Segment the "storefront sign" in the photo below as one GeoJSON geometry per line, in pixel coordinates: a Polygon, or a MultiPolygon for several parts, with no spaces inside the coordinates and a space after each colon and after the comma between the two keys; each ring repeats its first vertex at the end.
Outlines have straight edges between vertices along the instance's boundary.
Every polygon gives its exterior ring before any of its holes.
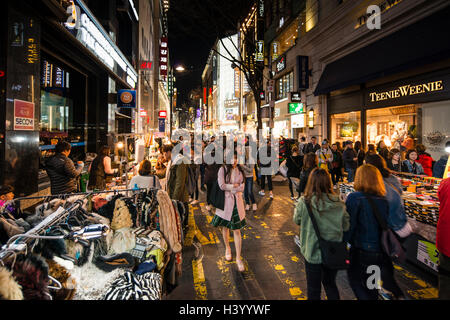
{"type": "Polygon", "coordinates": [[[280,43],[276,41],[275,41],[273,43],[272,41],[271,51],[272,61],[278,60],[279,54],[280,43]]]}
{"type": "Polygon", "coordinates": [[[276,64],[276,68],[277,72],[279,72],[283,71],[286,67],[286,56],[283,55],[276,64]]]}
{"type": "Polygon", "coordinates": [[[147,117],[147,111],[142,108],[140,110],[140,117],[147,117]]]}
{"type": "Polygon", "coordinates": [[[302,101],[301,97],[301,93],[299,92],[292,92],[290,93],[291,101],[292,102],[300,102],[302,101]]]}
{"type": "Polygon", "coordinates": [[[134,90],[122,89],[124,90],[119,90],[117,94],[118,98],[117,107],[120,108],[136,108],[136,91],[134,90]]]}
{"type": "Polygon", "coordinates": [[[378,92],[374,91],[369,93],[370,102],[377,102],[386,100],[393,99],[420,94],[424,94],[430,92],[439,91],[444,90],[443,81],[439,79],[439,81],[430,82],[416,85],[412,85],[408,84],[408,85],[401,86],[392,90],[382,92],[378,92]]]}
{"type": "Polygon", "coordinates": [[[150,61],[141,61],[140,68],[142,70],[150,70],[152,66],[152,62],[150,61]]]}
{"type": "Polygon", "coordinates": [[[240,98],[240,72],[239,68],[235,68],[234,71],[234,86],[235,96],[236,98],[240,98]]]}
{"type": "Polygon", "coordinates": [[[164,133],[165,131],[165,120],[164,118],[160,118],[158,122],[159,126],[159,132],[164,133]]]}
{"type": "Polygon", "coordinates": [[[264,41],[257,41],[256,46],[256,61],[259,62],[263,62],[264,60],[264,41]]]}
{"type": "Polygon", "coordinates": [[[294,128],[305,128],[306,126],[306,113],[301,113],[303,114],[297,114],[292,116],[291,119],[291,127],[294,128]]]}
{"type": "Polygon", "coordinates": [[[163,37],[161,38],[160,51],[160,75],[163,76],[167,76],[168,66],[168,41],[167,37],[163,37]]]}
{"type": "Polygon", "coordinates": [[[35,104],[31,102],[14,99],[14,130],[34,130],[34,116],[35,104]]]}
{"type": "Polygon", "coordinates": [[[258,14],[260,18],[264,18],[264,0],[258,0],[258,14]]]}
{"type": "Polygon", "coordinates": [[[304,106],[304,104],[302,103],[289,103],[288,105],[288,109],[290,114],[294,114],[305,113],[304,106]]]}
{"type": "Polygon", "coordinates": [[[418,241],[417,254],[417,260],[423,263],[429,267],[437,272],[438,272],[439,258],[439,253],[437,250],[436,245],[432,243],[427,241],[420,240],[418,241]]]}
{"type": "Polygon", "coordinates": [[[234,108],[239,107],[239,99],[227,99],[229,100],[224,100],[224,104],[225,108],[234,108]]]}
{"type": "Polygon", "coordinates": [[[123,54],[109,36],[87,7],[82,0],[71,1],[72,5],[67,8],[67,12],[72,14],[64,25],[71,33],[75,35],[77,39],[100,59],[112,72],[117,73],[117,67],[120,67],[126,77],[126,81],[131,87],[135,87],[137,80],[137,74],[133,67],[126,59],[123,54]]]}
{"type": "Polygon", "coordinates": [[[163,118],[163,119],[167,118],[167,111],[163,110],[160,110],[159,113],[159,118],[163,118]]]}
{"type": "Polygon", "coordinates": [[[305,90],[309,88],[309,57],[307,56],[297,56],[298,76],[298,89],[301,90],[305,90]]]}

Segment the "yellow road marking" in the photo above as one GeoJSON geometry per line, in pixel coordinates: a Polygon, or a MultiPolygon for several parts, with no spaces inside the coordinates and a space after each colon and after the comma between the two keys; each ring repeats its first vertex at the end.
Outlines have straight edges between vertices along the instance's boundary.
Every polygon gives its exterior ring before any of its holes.
{"type": "Polygon", "coordinates": [[[207,300],[207,291],[204,273],[202,261],[194,259],[193,261],[192,259],[193,276],[194,282],[194,287],[196,295],[196,300],[207,300]]]}
{"type": "Polygon", "coordinates": [[[438,289],[434,287],[422,280],[418,278],[413,274],[407,271],[401,267],[397,265],[394,265],[394,268],[399,271],[402,275],[412,280],[421,287],[422,287],[422,289],[410,290],[407,291],[410,296],[415,299],[421,300],[426,299],[437,299],[439,295],[438,289]]]}
{"type": "Polygon", "coordinates": [[[224,287],[228,289],[229,290],[228,297],[232,298],[236,297],[236,287],[232,281],[231,275],[230,272],[230,264],[232,264],[232,262],[230,262],[226,261],[223,257],[218,259],[217,261],[217,265],[222,274],[222,280],[224,287]]]}
{"type": "MultiPolygon", "coordinates": [[[[194,211],[192,207],[190,205],[189,209],[188,224],[189,228],[187,233],[185,237],[184,245],[188,247],[192,245],[195,236],[202,245],[215,244],[220,242],[216,234],[214,233],[209,232],[209,235],[210,239],[209,239],[203,235],[201,231],[198,227],[195,222],[194,215],[194,211]]],[[[208,220],[208,216],[206,216],[207,221],[208,220]]]]}
{"type": "Polygon", "coordinates": [[[262,222],[261,225],[263,228],[268,229],[269,228],[267,224],[264,222],[262,222]]]}
{"type": "Polygon", "coordinates": [[[288,232],[283,232],[284,235],[289,236],[293,236],[296,234],[292,231],[286,231],[288,232]]]}
{"type": "Polygon", "coordinates": [[[292,261],[297,262],[299,261],[299,258],[296,256],[292,256],[291,259],[292,261]]]}
{"type": "Polygon", "coordinates": [[[290,295],[291,295],[292,299],[297,300],[304,300],[308,299],[306,297],[301,290],[290,277],[286,276],[287,271],[286,273],[284,266],[280,264],[275,263],[275,258],[271,255],[266,255],[264,256],[268,263],[276,270],[276,274],[280,281],[288,286],[290,295]]]}

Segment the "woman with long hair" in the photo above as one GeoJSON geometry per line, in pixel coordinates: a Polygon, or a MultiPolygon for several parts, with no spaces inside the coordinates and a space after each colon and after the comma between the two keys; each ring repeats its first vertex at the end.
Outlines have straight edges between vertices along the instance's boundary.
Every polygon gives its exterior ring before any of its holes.
{"type": "Polygon", "coordinates": [[[433,160],[433,159],[430,154],[426,152],[426,147],[422,144],[417,144],[416,148],[418,155],[418,157],[417,162],[421,164],[424,172],[427,176],[432,176],[433,160]]]}
{"type": "Polygon", "coordinates": [[[313,169],[317,168],[318,166],[318,158],[316,154],[311,152],[304,156],[303,165],[302,169],[300,173],[300,181],[297,190],[299,194],[303,193],[306,187],[308,180],[308,178],[313,169]]]}
{"type": "Polygon", "coordinates": [[[88,189],[91,190],[105,190],[106,188],[107,175],[111,175],[118,171],[116,168],[114,171],[111,167],[110,149],[109,146],[102,146],[99,151],[97,157],[93,161],[90,166],[89,170],[89,174],[88,189]]]}
{"type": "Polygon", "coordinates": [[[388,161],[389,150],[388,150],[387,146],[384,141],[385,140],[380,140],[377,145],[377,150],[378,154],[384,158],[386,162],[387,161],[388,161]]]}
{"type": "Polygon", "coordinates": [[[245,160],[246,158],[245,164],[242,165],[242,168],[245,174],[245,187],[244,196],[246,204],[245,210],[250,210],[250,204],[253,204],[253,208],[252,206],[253,211],[257,211],[257,206],[253,191],[253,173],[255,165],[254,163],[250,163],[250,151],[249,147],[245,147],[245,160]]]}
{"type": "MultiPolygon", "coordinates": [[[[385,197],[386,193],[385,185],[380,171],[374,166],[370,164],[365,164],[357,169],[354,186],[356,191],[348,195],[346,202],[346,207],[350,217],[350,230],[344,234],[344,240],[350,243],[350,265],[347,271],[350,285],[354,293],[358,300],[378,300],[378,291],[376,287],[369,286],[367,281],[371,274],[367,272],[369,267],[377,266],[381,271],[388,264],[392,262],[389,256],[383,252],[381,244],[381,229],[375,216],[375,209],[387,223],[391,229],[392,225],[389,215],[389,204],[385,197]]],[[[383,287],[387,288],[391,288],[397,285],[388,281],[396,282],[393,276],[391,277],[384,277],[383,287]]]]}
{"type": "Polygon", "coordinates": [[[364,161],[365,153],[364,149],[363,149],[361,141],[356,141],[354,147],[354,149],[357,155],[357,165],[358,167],[362,165],[364,161]]]}
{"type": "MultiPolygon", "coordinates": [[[[303,160],[303,156],[300,156],[298,146],[294,145],[291,150],[291,155],[287,156],[286,163],[288,169],[287,173],[287,177],[289,182],[289,188],[291,196],[291,200],[295,200],[293,189],[294,182],[293,184],[292,178],[299,178],[303,160]]],[[[300,193],[299,196],[297,197],[300,197],[300,193]]]]}
{"type": "Polygon", "coordinates": [[[300,244],[301,252],[305,259],[305,266],[307,282],[307,292],[308,300],[320,300],[321,292],[321,284],[323,284],[328,300],[339,300],[340,298],[338,289],[336,285],[336,280],[337,270],[333,270],[328,268],[322,264],[322,257],[317,236],[313,227],[308,211],[307,204],[311,207],[312,213],[317,223],[320,234],[325,240],[338,242],[342,241],[344,232],[349,229],[349,217],[344,204],[334,192],[331,178],[327,170],[320,168],[315,168],[311,173],[304,194],[300,199],[296,207],[293,219],[296,224],[300,225],[300,244]]]}
{"type": "Polygon", "coordinates": [[[242,242],[240,229],[246,226],[245,215],[245,211],[243,198],[243,194],[245,183],[245,174],[238,162],[237,155],[235,152],[233,164],[225,164],[219,169],[218,176],[218,182],[219,186],[225,193],[225,202],[223,210],[216,208],[216,211],[211,223],[215,227],[221,227],[226,249],[225,254],[225,259],[230,262],[232,259],[231,249],[229,243],[229,230],[233,231],[234,240],[236,251],[236,263],[240,272],[244,272],[245,268],[241,256],[242,242]]]}
{"type": "Polygon", "coordinates": [[[402,172],[402,164],[401,153],[399,149],[398,149],[395,148],[390,150],[387,163],[387,166],[391,171],[396,172],[402,172]]]}

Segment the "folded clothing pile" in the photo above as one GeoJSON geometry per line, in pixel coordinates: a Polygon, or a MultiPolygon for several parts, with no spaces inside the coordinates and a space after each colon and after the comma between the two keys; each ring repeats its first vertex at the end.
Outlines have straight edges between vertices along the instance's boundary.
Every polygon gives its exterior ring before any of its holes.
{"type": "Polygon", "coordinates": [[[131,272],[127,272],[113,283],[105,295],[104,300],[161,300],[161,275],[158,273],[149,272],[142,275],[136,275],[131,272]]]}

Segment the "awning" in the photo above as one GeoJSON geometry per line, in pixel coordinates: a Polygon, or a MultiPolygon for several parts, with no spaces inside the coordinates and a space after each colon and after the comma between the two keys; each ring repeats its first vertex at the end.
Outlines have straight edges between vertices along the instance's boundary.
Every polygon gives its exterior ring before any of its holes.
{"type": "MultiPolygon", "coordinates": [[[[368,81],[404,71],[412,68],[450,58],[450,42],[448,33],[450,29],[450,6],[428,17],[346,56],[329,64],[325,68],[314,92],[315,96],[350,86],[364,83],[368,81]]],[[[370,32],[381,32],[377,29],[370,32]]]]}

